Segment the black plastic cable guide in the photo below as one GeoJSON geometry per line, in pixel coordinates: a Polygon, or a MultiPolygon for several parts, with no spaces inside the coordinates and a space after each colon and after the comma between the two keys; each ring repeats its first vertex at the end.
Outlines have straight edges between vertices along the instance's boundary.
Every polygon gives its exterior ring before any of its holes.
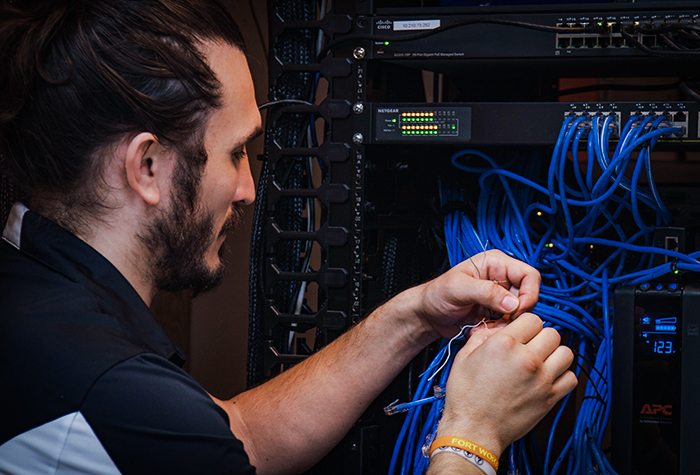
{"type": "Polygon", "coordinates": [[[281,229],[277,224],[274,217],[268,217],[267,222],[266,230],[267,236],[266,243],[267,247],[266,252],[271,255],[274,254],[274,249],[277,243],[284,240],[295,240],[316,241],[325,249],[332,246],[344,246],[348,241],[348,231],[345,227],[331,226],[327,223],[323,223],[316,231],[286,231],[281,229]]]}
{"type": "Polygon", "coordinates": [[[322,327],[331,330],[341,330],[347,325],[347,313],[340,311],[329,311],[326,303],[317,312],[310,314],[298,314],[282,313],[277,306],[275,301],[267,298],[264,316],[268,324],[267,333],[268,338],[272,334],[272,330],[281,325],[304,325],[314,327],[322,327]]]}
{"type": "Polygon", "coordinates": [[[350,117],[351,106],[349,101],[344,99],[333,99],[329,97],[317,105],[301,104],[287,104],[271,109],[267,119],[270,124],[274,127],[275,122],[279,120],[281,116],[294,113],[304,113],[317,115],[326,120],[337,119],[344,119],[350,117]]]}
{"type": "Polygon", "coordinates": [[[342,143],[325,142],[318,146],[320,147],[306,148],[301,147],[297,148],[283,148],[278,142],[273,142],[274,148],[270,147],[268,151],[268,162],[273,170],[279,160],[283,158],[298,156],[312,156],[317,157],[327,165],[329,165],[334,162],[342,162],[348,160],[350,156],[350,148],[348,144],[342,143]]]}
{"type": "Polygon", "coordinates": [[[319,63],[301,63],[295,64],[287,63],[283,63],[279,60],[271,62],[269,66],[271,75],[277,78],[281,77],[284,73],[291,72],[298,72],[319,73],[328,80],[338,77],[346,77],[350,75],[352,71],[352,66],[350,60],[346,58],[336,58],[328,57],[319,63]]]}
{"type": "Polygon", "coordinates": [[[265,340],[264,349],[264,375],[267,377],[274,375],[272,370],[281,365],[288,364],[290,365],[297,364],[306,359],[309,355],[285,354],[280,352],[275,346],[273,340],[265,340]]]}
{"type": "Polygon", "coordinates": [[[303,29],[322,30],[327,37],[332,37],[337,34],[344,34],[349,32],[352,28],[352,19],[349,15],[339,14],[328,12],[320,19],[314,20],[283,20],[278,13],[278,8],[273,13],[275,21],[270,21],[270,28],[271,38],[276,40],[283,31],[291,29],[303,29]]]}
{"type": "Polygon", "coordinates": [[[275,285],[280,282],[299,281],[315,282],[320,286],[326,289],[330,287],[342,287],[348,282],[348,270],[341,268],[334,268],[325,263],[321,266],[319,270],[311,272],[298,272],[282,271],[276,264],[274,257],[269,257],[265,259],[265,293],[268,297],[272,295],[275,285]]]}
{"type": "Polygon", "coordinates": [[[327,206],[333,204],[344,203],[348,201],[350,192],[348,185],[337,183],[324,183],[317,188],[301,189],[284,189],[277,183],[271,179],[268,190],[268,199],[267,208],[271,213],[275,208],[275,204],[282,198],[314,198],[319,200],[323,204],[327,206]]]}

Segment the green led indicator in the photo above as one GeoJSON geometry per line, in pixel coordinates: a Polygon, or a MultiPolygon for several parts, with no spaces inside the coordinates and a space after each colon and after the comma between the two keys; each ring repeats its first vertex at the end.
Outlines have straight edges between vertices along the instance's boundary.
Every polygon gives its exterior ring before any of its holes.
{"type": "Polygon", "coordinates": [[[386,40],[384,43],[385,46],[388,46],[389,44],[388,40],[387,42],[386,40]]]}
{"type": "Polygon", "coordinates": [[[392,123],[396,123],[398,121],[396,119],[392,119],[392,123]]]}
{"type": "Polygon", "coordinates": [[[456,126],[453,125],[452,128],[454,131],[456,128],[456,126]]]}

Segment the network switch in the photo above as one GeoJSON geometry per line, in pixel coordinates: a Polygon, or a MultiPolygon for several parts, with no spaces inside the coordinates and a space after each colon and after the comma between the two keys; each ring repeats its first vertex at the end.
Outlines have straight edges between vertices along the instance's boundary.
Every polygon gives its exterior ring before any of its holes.
{"type": "Polygon", "coordinates": [[[699,124],[700,104],[693,102],[622,102],[536,103],[484,103],[397,104],[372,104],[373,129],[372,134],[362,133],[370,138],[369,143],[454,143],[516,145],[549,145],[554,143],[563,121],[568,117],[581,118],[580,127],[592,127],[595,121],[599,129],[605,125],[608,129],[610,140],[616,140],[627,123],[631,128],[655,124],[659,127],[670,127],[678,130],[663,137],[663,142],[680,144],[698,142],[700,135],[699,124]],[[530,127],[533,122],[538,124],[537,128],[530,127]]]}

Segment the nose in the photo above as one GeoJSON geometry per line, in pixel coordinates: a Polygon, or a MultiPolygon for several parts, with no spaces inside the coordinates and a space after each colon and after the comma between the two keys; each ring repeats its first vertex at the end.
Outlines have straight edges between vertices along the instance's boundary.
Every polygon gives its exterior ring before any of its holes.
{"type": "Polygon", "coordinates": [[[244,163],[240,163],[239,174],[239,180],[237,192],[234,201],[248,205],[252,204],[255,200],[256,190],[252,173],[248,159],[246,158],[244,163]]]}

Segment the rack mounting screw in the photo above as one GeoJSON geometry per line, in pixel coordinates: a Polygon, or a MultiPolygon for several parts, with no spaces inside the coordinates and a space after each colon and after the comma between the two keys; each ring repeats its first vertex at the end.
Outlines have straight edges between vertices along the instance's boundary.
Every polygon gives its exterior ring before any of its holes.
{"type": "Polygon", "coordinates": [[[364,48],[362,47],[356,47],[353,52],[353,57],[358,60],[362,60],[365,56],[366,52],[364,48]]]}
{"type": "Polygon", "coordinates": [[[359,114],[363,113],[364,109],[364,106],[362,102],[358,102],[353,105],[353,111],[355,114],[359,114]]]}
{"type": "Polygon", "coordinates": [[[353,142],[358,145],[363,143],[364,138],[362,134],[358,132],[353,135],[353,142]]]}

